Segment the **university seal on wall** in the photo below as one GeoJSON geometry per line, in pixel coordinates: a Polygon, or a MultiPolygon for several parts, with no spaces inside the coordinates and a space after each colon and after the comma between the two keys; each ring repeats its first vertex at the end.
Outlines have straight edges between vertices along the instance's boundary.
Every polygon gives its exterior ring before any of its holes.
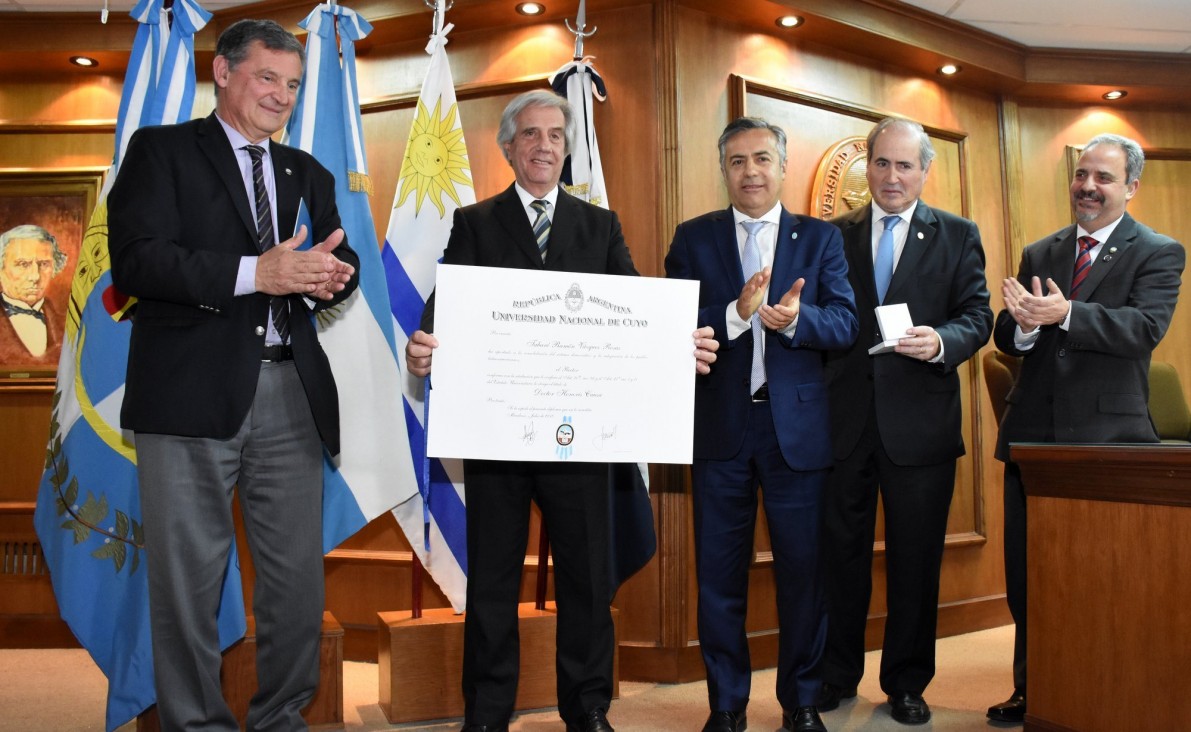
{"type": "Polygon", "coordinates": [[[866,138],[857,136],[843,139],[830,148],[823,157],[815,176],[809,210],[824,221],[868,204],[871,198],[866,179],[867,149],[866,138]]]}

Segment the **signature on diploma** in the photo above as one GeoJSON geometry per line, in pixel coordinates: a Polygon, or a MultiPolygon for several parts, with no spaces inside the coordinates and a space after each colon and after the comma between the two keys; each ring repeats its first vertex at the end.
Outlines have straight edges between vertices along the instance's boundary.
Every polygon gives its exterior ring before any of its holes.
{"type": "Polygon", "coordinates": [[[523,435],[522,437],[524,444],[529,445],[533,444],[536,437],[536,433],[532,422],[523,426],[523,435]]]}
{"type": "Polygon", "coordinates": [[[614,441],[616,437],[618,425],[606,426],[601,425],[599,436],[594,439],[594,446],[598,449],[603,449],[607,443],[614,441]]]}

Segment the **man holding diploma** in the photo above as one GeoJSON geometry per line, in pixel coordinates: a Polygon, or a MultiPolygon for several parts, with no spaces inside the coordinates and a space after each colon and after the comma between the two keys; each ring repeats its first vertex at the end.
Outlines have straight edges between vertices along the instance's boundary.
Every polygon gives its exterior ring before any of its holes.
{"type": "Polygon", "coordinates": [[[824,689],[818,705],[821,711],[837,708],[842,698],[853,698],[864,670],[865,630],[872,587],[871,577],[878,494],[884,509],[888,611],[881,657],[880,683],[889,700],[891,716],[902,724],[923,724],[931,718],[923,693],[934,674],[939,577],[958,457],[964,454],[959,368],[989,340],[992,324],[980,234],[974,222],[927,205],[919,199],[935,154],[929,137],[919,123],[886,117],[868,135],[866,175],[872,203],[831,221],[841,229],[860,320],[860,336],[852,348],[829,353],[827,364],[835,463],[824,502],[823,544],[829,612],[827,643],[821,667],[824,689]],[[879,332],[877,306],[898,304],[907,309],[913,325],[900,333],[879,332]],[[894,351],[870,355],[870,347],[884,338],[897,339],[894,351]]]}
{"type": "MultiPolygon", "coordinates": [[[[558,606],[557,629],[558,707],[568,732],[611,732],[606,713],[611,703],[614,636],[609,604],[607,463],[517,461],[464,460],[467,513],[468,567],[463,674],[466,732],[506,731],[516,696],[519,649],[517,605],[528,531],[530,501],[536,502],[550,531],[555,570],[555,598],[558,606]]],[[[504,110],[496,139],[515,174],[515,183],[498,195],[456,211],[443,262],[449,264],[621,275],[637,275],[616,214],[574,198],[558,187],[564,162],[577,127],[566,99],[541,89],[515,97],[504,110]]],[[[430,374],[433,347],[434,295],[430,295],[422,320],[423,329],[412,334],[406,349],[407,368],[417,377],[430,374]]],[[[696,370],[706,374],[718,348],[708,328],[695,333],[696,370]]]]}
{"type": "Polygon", "coordinates": [[[786,138],[783,129],[756,118],[740,118],[729,124],[719,139],[720,162],[732,207],[686,221],[677,228],[665,264],[668,277],[700,281],[699,325],[710,326],[723,348],[713,369],[696,383],[694,464],[692,470],[700,645],[706,667],[711,713],[703,732],[739,732],[745,729],[751,674],[745,624],[749,571],[759,483],[762,488],[773,553],[780,631],[777,688],[785,730],[825,730],[814,706],[820,685],[815,672],[823,646],[826,618],[818,570],[819,501],[831,462],[827,397],[822,364],[824,351],[846,348],[857,338],[857,318],[839,231],[823,221],[786,212],[779,200],[786,167],[786,138]]]}

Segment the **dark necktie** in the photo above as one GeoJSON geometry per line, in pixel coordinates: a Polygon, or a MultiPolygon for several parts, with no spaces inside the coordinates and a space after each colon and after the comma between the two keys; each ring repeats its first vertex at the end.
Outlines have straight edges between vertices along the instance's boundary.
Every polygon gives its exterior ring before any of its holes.
{"type": "Polygon", "coordinates": [[[1077,298],[1081,286],[1090,272],[1092,262],[1091,251],[1099,242],[1088,235],[1078,239],[1079,249],[1073,275],[1069,299],[1073,300],[1077,298]]]}
{"type": "Polygon", "coordinates": [[[533,233],[543,262],[545,261],[547,251],[551,225],[550,220],[546,213],[547,207],[547,202],[543,200],[535,200],[531,202],[530,207],[538,213],[533,223],[533,233]]]}
{"type": "MultiPolygon", "coordinates": [[[[264,148],[249,144],[246,148],[252,159],[258,241],[258,249],[263,253],[275,246],[275,241],[270,203],[266,186],[262,161],[264,148]]],[[[289,343],[289,304],[286,298],[273,295],[270,299],[270,311],[272,321],[283,345],[289,343]]]]}
{"type": "Polygon", "coordinates": [[[46,318],[43,312],[38,310],[22,307],[3,300],[3,306],[5,314],[9,317],[20,314],[32,316],[40,320],[45,324],[46,318]]]}

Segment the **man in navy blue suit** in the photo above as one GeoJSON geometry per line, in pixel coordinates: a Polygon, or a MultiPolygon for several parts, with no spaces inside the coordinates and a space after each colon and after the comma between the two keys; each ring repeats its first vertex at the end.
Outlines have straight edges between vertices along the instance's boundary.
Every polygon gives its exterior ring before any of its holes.
{"type": "Polygon", "coordinates": [[[832,461],[827,395],[823,371],[824,352],[849,347],[858,335],[858,321],[839,230],[823,221],[787,212],[778,201],[786,167],[786,137],[783,129],[756,118],[739,118],[728,125],[719,139],[720,164],[732,206],[679,224],[665,262],[667,276],[701,281],[699,326],[711,326],[721,347],[709,374],[699,378],[696,387],[694,464],[692,470],[700,643],[707,672],[711,713],[703,732],[739,732],[745,728],[752,672],[744,624],[759,484],[770,530],[780,630],[777,685],[785,730],[826,730],[814,706],[821,682],[814,673],[825,644],[826,616],[818,564],[818,533],[821,496],[832,461]]]}

